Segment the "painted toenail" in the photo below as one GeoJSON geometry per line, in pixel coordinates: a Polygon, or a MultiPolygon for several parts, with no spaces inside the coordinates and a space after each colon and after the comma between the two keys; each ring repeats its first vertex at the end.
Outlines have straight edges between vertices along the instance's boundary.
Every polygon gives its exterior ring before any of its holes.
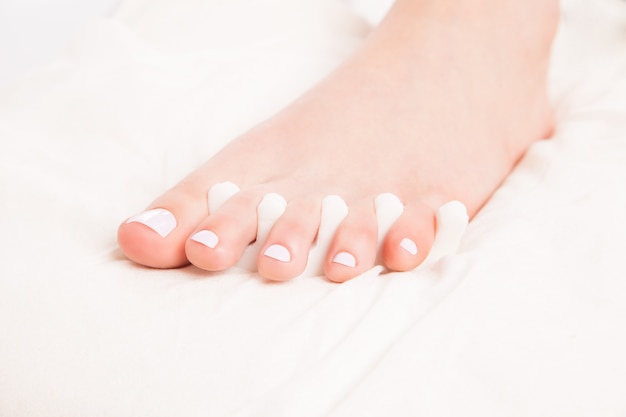
{"type": "Polygon", "coordinates": [[[202,244],[212,249],[216,247],[219,242],[219,238],[214,232],[207,230],[203,230],[196,233],[191,237],[191,240],[202,244]]]}
{"type": "Polygon", "coordinates": [[[333,262],[336,263],[349,267],[354,268],[356,265],[356,261],[355,257],[351,254],[347,252],[340,252],[333,258],[333,262]]]}
{"type": "Polygon", "coordinates": [[[164,209],[153,209],[144,212],[136,216],[129,218],[126,223],[138,222],[147,226],[159,234],[160,236],[165,238],[177,225],[176,219],[172,213],[164,209]]]}
{"type": "Polygon", "coordinates": [[[264,256],[286,263],[291,261],[291,256],[287,248],[281,245],[274,244],[265,249],[264,256]]]}
{"type": "Polygon", "coordinates": [[[414,256],[418,253],[418,249],[415,243],[415,242],[410,239],[406,238],[405,238],[401,240],[400,246],[404,249],[410,254],[414,256]]]}

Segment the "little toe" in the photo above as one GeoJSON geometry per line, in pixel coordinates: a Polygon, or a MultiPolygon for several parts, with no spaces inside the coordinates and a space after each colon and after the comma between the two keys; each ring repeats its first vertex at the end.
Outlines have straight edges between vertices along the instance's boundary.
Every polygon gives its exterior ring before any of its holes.
{"type": "Polygon", "coordinates": [[[377,222],[373,202],[363,203],[350,206],[350,211],[337,230],[325,261],[324,269],[327,277],[333,282],[344,282],[365,272],[373,267],[376,259],[377,247],[377,222]]]}
{"type": "Polygon", "coordinates": [[[118,240],[120,247],[127,257],[136,263],[155,268],[175,268],[189,264],[185,252],[185,241],[200,221],[206,217],[208,213],[206,198],[206,190],[194,189],[179,185],[170,190],[150,205],[147,210],[128,219],[118,227],[118,240]]]}
{"type": "Polygon", "coordinates": [[[382,248],[383,258],[386,267],[394,271],[406,271],[414,269],[423,262],[432,247],[435,236],[435,229],[436,225],[435,216],[435,211],[428,205],[421,203],[406,204],[403,214],[393,224],[384,240],[382,248]]]}
{"type": "Polygon", "coordinates": [[[188,236],[185,247],[186,258],[194,265],[202,269],[210,271],[221,271],[229,268],[236,264],[250,243],[255,240],[257,227],[257,214],[256,209],[262,198],[263,193],[255,189],[251,189],[234,195],[212,214],[201,221],[188,236]]]}
{"type": "Polygon", "coordinates": [[[288,204],[287,209],[274,225],[259,254],[257,265],[260,275],[268,279],[282,281],[296,277],[305,271],[309,254],[320,224],[320,209],[321,203],[318,198],[308,200],[298,200],[288,204]]]}

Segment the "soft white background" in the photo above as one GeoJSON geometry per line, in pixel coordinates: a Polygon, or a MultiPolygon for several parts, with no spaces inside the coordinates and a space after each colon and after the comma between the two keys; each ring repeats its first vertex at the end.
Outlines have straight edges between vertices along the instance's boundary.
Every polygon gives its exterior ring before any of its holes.
{"type": "Polygon", "coordinates": [[[80,24],[94,17],[110,15],[119,0],[1,0],[0,5],[0,86],[5,85],[26,71],[31,70],[51,60],[61,52],[70,37],[77,29],[80,24]]]}
{"type": "Polygon", "coordinates": [[[14,80],[0,95],[0,417],[158,417],[173,416],[310,417],[451,416],[613,417],[626,415],[626,267],[623,256],[626,245],[626,62],[622,1],[571,1],[557,48],[553,87],[558,121],[554,139],[537,143],[469,227],[458,252],[434,266],[407,273],[382,275],[376,269],[342,286],[329,283],[319,276],[271,286],[249,273],[208,274],[191,267],[169,271],[148,270],[129,263],[117,250],[114,233],[119,220],[137,211],[235,134],[293,98],[351,51],[367,30],[348,7],[339,7],[336,0],[128,0],[114,19],[78,22],[110,11],[113,5],[101,3],[52,5],[27,2],[3,3],[4,31],[2,56],[16,59],[4,78],[14,80]],[[68,49],[62,40],[77,29],[68,49]],[[61,50],[60,58],[34,69],[61,50]]]}

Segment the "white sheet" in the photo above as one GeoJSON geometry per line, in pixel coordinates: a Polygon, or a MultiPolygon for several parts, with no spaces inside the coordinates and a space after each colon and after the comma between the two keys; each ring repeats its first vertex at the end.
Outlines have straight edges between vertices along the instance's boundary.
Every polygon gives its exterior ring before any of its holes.
{"type": "Polygon", "coordinates": [[[114,243],[117,222],[138,210],[235,135],[275,111],[321,77],[355,47],[369,28],[340,0],[273,0],[262,4],[245,0],[127,0],[116,17],[86,24],[63,56],[0,93],[0,416],[256,416],[614,416],[626,414],[626,335],[626,267],[622,261],[626,240],[626,61],[623,22],[611,18],[621,5],[607,0],[602,7],[574,1],[568,11],[555,57],[554,94],[558,109],[558,128],[554,139],[537,144],[469,227],[458,254],[411,273],[379,275],[379,268],[340,286],[317,276],[280,284],[269,284],[250,273],[205,273],[191,267],[168,271],[144,269],[125,260],[114,243]]]}
{"type": "Polygon", "coordinates": [[[60,53],[69,39],[81,23],[92,18],[110,15],[118,1],[114,0],[3,0],[0,4],[0,87],[4,86],[18,78],[24,73],[34,69],[48,62],[60,53]]]}

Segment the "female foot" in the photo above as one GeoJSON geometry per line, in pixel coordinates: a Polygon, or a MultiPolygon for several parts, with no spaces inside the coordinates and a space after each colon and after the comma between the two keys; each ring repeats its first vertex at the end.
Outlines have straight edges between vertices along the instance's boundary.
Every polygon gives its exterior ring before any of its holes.
{"type": "Polygon", "coordinates": [[[120,225],[118,236],[120,247],[131,260],[150,267],[173,268],[191,263],[205,270],[218,271],[232,267],[256,236],[256,208],[265,193],[276,192],[288,199],[287,209],[271,230],[258,259],[259,273],[266,278],[283,281],[299,275],[304,269],[319,226],[321,198],[337,193],[347,202],[350,212],[338,228],[323,265],[327,278],[341,283],[373,267],[377,250],[377,225],[373,202],[376,195],[390,191],[405,203],[405,211],[392,227],[383,242],[383,261],[390,270],[405,271],[417,267],[429,252],[435,233],[434,213],[441,204],[452,199],[464,202],[471,217],[478,211],[533,142],[550,135],[552,119],[547,93],[548,60],[558,18],[557,0],[465,0],[450,2],[423,0],[398,0],[381,25],[371,34],[359,51],[326,79],[280,113],[229,144],[213,158],[151,204],[147,212],[120,225]],[[242,188],[217,211],[208,215],[206,197],[211,185],[230,180],[242,188]]]}

